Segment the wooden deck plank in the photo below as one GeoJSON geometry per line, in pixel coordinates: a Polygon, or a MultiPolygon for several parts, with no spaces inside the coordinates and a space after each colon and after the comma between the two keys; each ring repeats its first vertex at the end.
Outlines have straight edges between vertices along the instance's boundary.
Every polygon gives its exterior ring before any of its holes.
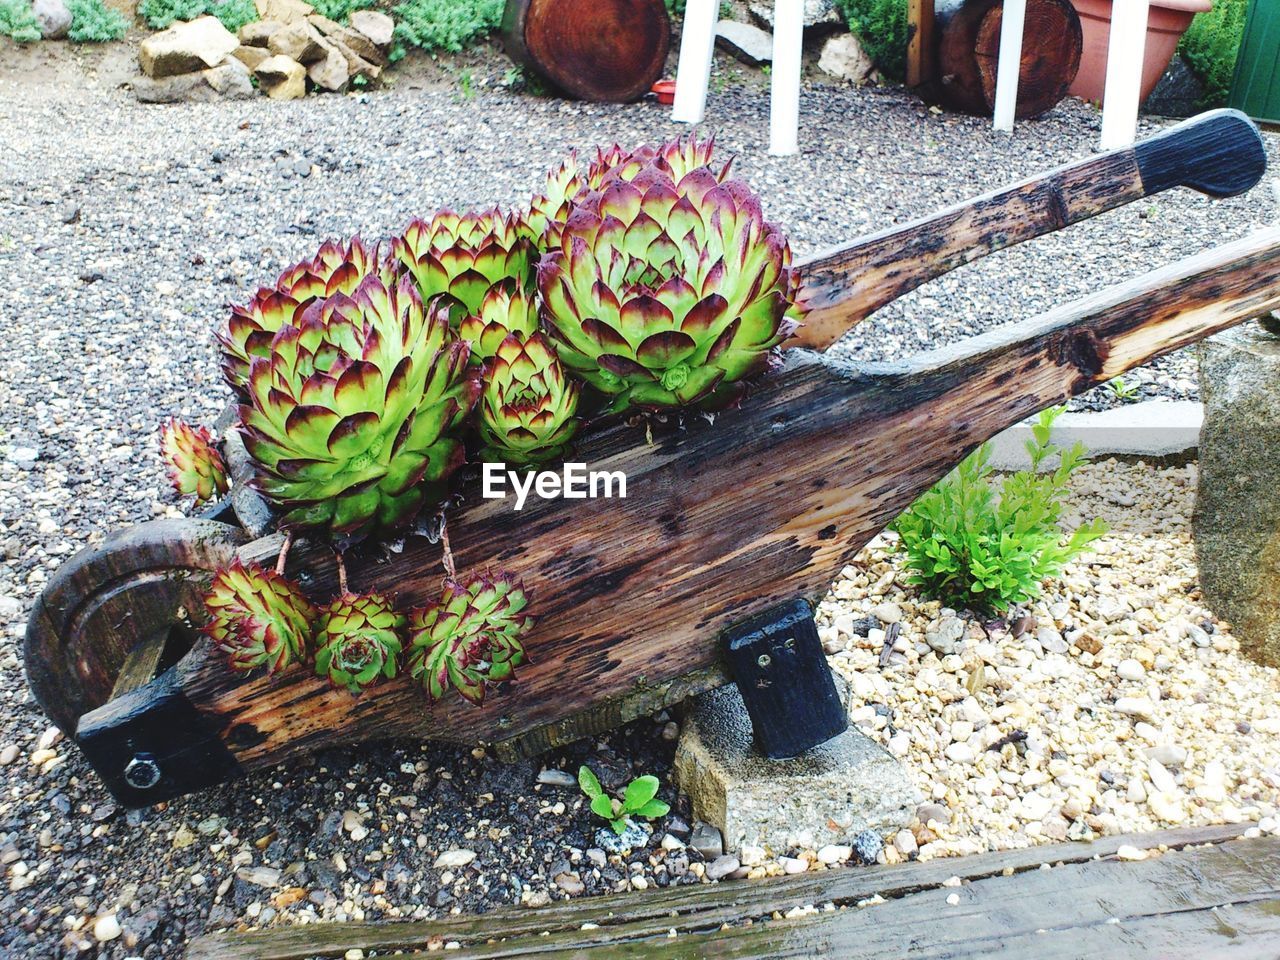
{"type": "Polygon", "coordinates": [[[434,940],[470,942],[537,937],[543,945],[564,942],[555,936],[564,933],[583,938],[582,924],[597,924],[601,940],[624,925],[632,926],[632,935],[663,935],[672,927],[682,930],[713,930],[725,923],[782,912],[803,904],[852,903],[876,895],[895,897],[936,887],[952,875],[972,880],[1034,869],[1045,863],[1072,863],[1112,856],[1123,845],[1178,848],[1193,844],[1219,843],[1237,838],[1249,825],[1219,825],[1103,838],[1093,842],[1048,845],[967,857],[885,867],[851,868],[763,881],[675,887],[641,894],[629,893],[559,903],[540,909],[502,908],[481,916],[449,917],[434,921],[373,924],[319,924],[246,932],[220,932],[194,940],[187,955],[192,960],[298,960],[311,957],[341,957],[350,948],[385,951],[422,949],[434,940]]]}

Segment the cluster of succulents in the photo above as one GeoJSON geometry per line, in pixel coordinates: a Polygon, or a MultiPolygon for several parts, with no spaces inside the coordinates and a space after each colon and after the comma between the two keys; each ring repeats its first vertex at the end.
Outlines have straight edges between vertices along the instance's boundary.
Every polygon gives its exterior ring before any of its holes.
{"type": "MultiPolygon", "coordinates": [[[[281,529],[326,537],[340,552],[360,539],[405,531],[423,511],[446,501],[451,480],[468,460],[500,461],[522,470],[564,457],[592,419],[715,409],[738,401],[751,379],[766,371],[796,324],[797,277],[783,231],[764,219],[760,199],[724,165],[712,165],[713,142],[690,138],[629,150],[614,145],[587,160],[573,153],[552,172],[524,211],[440,212],[412,222],[386,245],[331,241],[232,311],[218,335],[224,376],[238,399],[238,425],[257,489],[277,510],[281,529]]],[[[342,596],[317,614],[314,661],[336,684],[357,687],[392,672],[404,645],[414,674],[435,692],[450,686],[479,701],[484,684],[523,655],[506,633],[474,626],[510,607],[511,592],[500,577],[484,588],[448,588],[435,618],[399,621],[383,598],[342,596]]],[[[226,490],[225,472],[207,434],[169,429],[162,443],[178,490],[206,499],[226,490]]],[[[260,624],[240,663],[284,665],[279,639],[260,624]]],[[[263,574],[254,589],[265,591],[276,582],[263,574]]],[[[235,646],[230,627],[223,627],[223,646],[235,646]]]]}
{"type": "Polygon", "coordinates": [[[311,662],[317,675],[328,679],[332,686],[358,694],[378,680],[394,678],[404,666],[433,702],[455,690],[472,703],[482,703],[487,687],[508,681],[525,658],[523,638],[535,621],[526,611],[529,599],[523,585],[510,574],[481,575],[467,581],[448,578],[439,601],[401,612],[385,594],[345,592],[318,608],[298,585],[277,571],[237,561],[217,572],[205,601],[209,621],[203,629],[233,669],[245,673],[263,669],[272,677],[294,664],[311,662]]]}

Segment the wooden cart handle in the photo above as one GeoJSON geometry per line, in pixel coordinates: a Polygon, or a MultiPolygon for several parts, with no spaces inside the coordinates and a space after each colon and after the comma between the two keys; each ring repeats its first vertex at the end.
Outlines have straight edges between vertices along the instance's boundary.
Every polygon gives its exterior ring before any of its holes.
{"type": "MultiPolygon", "coordinates": [[[[322,747],[374,738],[411,737],[473,743],[536,736],[544,748],[616,725],[718,681],[721,633],[745,618],[798,596],[819,596],[865,543],[979,443],[1020,419],[1151,359],[1280,305],[1280,228],[1187,260],[1049,314],[895,366],[861,367],[799,350],[739,408],[724,412],[714,425],[698,421],[657,431],[652,444],[634,427],[620,425],[587,438],[577,456],[595,468],[624,471],[629,479],[626,500],[540,500],[516,514],[508,501],[470,499],[453,519],[453,553],[460,569],[484,569],[495,562],[518,570],[533,592],[542,619],[529,641],[530,662],[481,709],[453,697],[430,705],[406,676],[375,686],[357,698],[298,667],[272,679],[234,675],[205,639],[164,675],[79,717],[75,738],[118,800],[131,805],[157,802],[322,747]],[[142,786],[126,772],[132,767],[157,779],[142,786]]],[[[374,554],[350,563],[354,589],[392,591],[406,606],[439,595],[440,547],[412,537],[389,559],[374,554]]],[[[289,554],[289,569],[317,597],[337,589],[331,551],[303,541],[289,554]]],[[[276,534],[239,547],[242,560],[271,562],[281,542],[276,534]]],[[[28,655],[52,645],[39,634],[57,626],[52,620],[28,633],[28,655]]]]}
{"type": "Polygon", "coordinates": [[[890,228],[809,258],[800,264],[803,280],[800,301],[808,311],[805,324],[786,346],[825,349],[875,310],[932,279],[978,258],[1176,186],[1185,186],[1218,198],[1246,192],[1264,176],[1266,160],[1262,139],[1255,125],[1240,111],[1222,109],[1196,116],[1132,147],[1101,154],[958,205],[906,225],[890,228]]]}

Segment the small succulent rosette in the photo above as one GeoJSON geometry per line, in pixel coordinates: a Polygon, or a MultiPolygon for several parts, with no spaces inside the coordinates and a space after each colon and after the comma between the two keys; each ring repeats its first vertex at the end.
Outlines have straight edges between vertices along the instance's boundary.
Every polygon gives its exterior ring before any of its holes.
{"type": "Polygon", "coordinates": [[[513,333],[501,343],[485,367],[485,385],[480,404],[480,434],[485,446],[480,453],[483,460],[504,462],[517,467],[526,467],[563,457],[580,424],[575,415],[579,402],[580,382],[569,378],[549,341],[541,334],[534,334],[525,340],[513,333]]]}
{"type": "Polygon", "coordinates": [[[162,425],[160,438],[161,452],[169,477],[178,495],[194,495],[197,502],[209,501],[228,492],[229,483],[226,465],[215,445],[210,431],[203,426],[193,425],[173,419],[162,425]]]}
{"type": "Polygon", "coordinates": [[[362,594],[346,593],[331,602],[321,610],[317,622],[315,664],[317,674],[328,679],[335,687],[343,687],[356,695],[381,678],[390,679],[396,675],[402,646],[401,634],[406,621],[386,596],[376,593],[362,594]]]}
{"type": "Polygon", "coordinates": [[[263,667],[272,675],[305,658],[312,640],[317,611],[297,584],[273,570],[236,560],[228,567],[217,572],[204,602],[210,620],[203,631],[227,657],[230,666],[237,671],[247,672],[263,667]]]}

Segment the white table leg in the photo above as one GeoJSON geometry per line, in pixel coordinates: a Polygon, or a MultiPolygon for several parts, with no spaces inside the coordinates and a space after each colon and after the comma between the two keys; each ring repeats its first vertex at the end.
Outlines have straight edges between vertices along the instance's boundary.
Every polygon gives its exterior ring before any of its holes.
{"type": "Polygon", "coordinates": [[[672,121],[693,124],[701,122],[704,117],[710,71],[712,64],[719,0],[687,0],[677,72],[675,97],[672,112],[672,121]]]}
{"type": "Polygon", "coordinates": [[[1114,0],[1112,7],[1100,146],[1104,151],[1131,145],[1135,140],[1149,6],[1148,0],[1114,0]]]}
{"type": "Polygon", "coordinates": [[[1026,5],[1026,0],[1004,0],[1003,5],[997,73],[997,81],[994,105],[994,130],[1012,132],[1014,124],[1023,40],[1026,5]]]}
{"type": "Polygon", "coordinates": [[[798,121],[801,73],[801,59],[803,35],[803,0],[775,0],[770,118],[770,155],[790,155],[798,153],[798,121]]]}

